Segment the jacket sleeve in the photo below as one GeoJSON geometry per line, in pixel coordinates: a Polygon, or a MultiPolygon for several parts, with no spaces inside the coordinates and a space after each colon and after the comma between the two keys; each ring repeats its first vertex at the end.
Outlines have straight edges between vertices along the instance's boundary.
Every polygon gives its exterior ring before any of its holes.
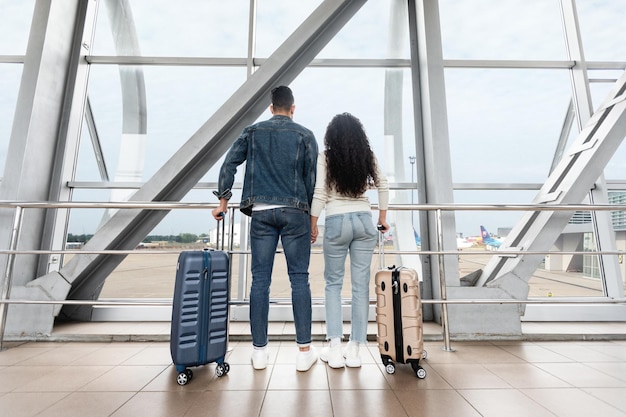
{"type": "Polygon", "coordinates": [[[375,185],[377,189],[378,193],[379,209],[384,210],[388,210],[389,198],[389,186],[387,178],[380,168],[377,159],[376,161],[377,177],[377,181],[375,185]]]}
{"type": "Polygon", "coordinates": [[[312,132],[310,134],[310,139],[307,143],[305,151],[304,166],[304,170],[303,177],[305,185],[309,207],[312,205],[314,191],[316,180],[317,161],[318,153],[318,148],[316,140],[312,132]]]}
{"type": "Polygon", "coordinates": [[[248,141],[249,137],[248,133],[245,129],[234,143],[226,155],[225,159],[220,170],[218,182],[218,190],[213,192],[214,195],[219,198],[224,198],[228,200],[232,197],[232,187],[234,183],[234,178],[237,171],[237,167],[243,163],[247,159],[248,145],[248,141]]]}

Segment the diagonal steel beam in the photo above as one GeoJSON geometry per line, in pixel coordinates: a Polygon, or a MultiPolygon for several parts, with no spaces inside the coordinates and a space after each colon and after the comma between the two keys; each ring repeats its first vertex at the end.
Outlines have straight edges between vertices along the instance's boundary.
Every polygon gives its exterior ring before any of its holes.
{"type": "Polygon", "coordinates": [[[566,148],[569,135],[571,131],[574,122],[575,116],[572,99],[570,99],[566,113],[561,130],[553,158],[549,173],[552,173],[556,167],[558,163],[562,158],[566,148]]]}
{"type": "MultiPolygon", "coordinates": [[[[325,0],[268,59],[207,121],[146,184],[133,195],[130,201],[179,201],[223,155],[243,128],[256,120],[268,106],[269,91],[276,85],[290,84],[334,36],[360,9],[367,0],[325,0]]],[[[38,286],[56,298],[65,297],[69,299],[96,299],[107,276],[125,257],[120,255],[80,255],[75,257],[60,270],[31,282],[29,286],[38,286]],[[62,294],[68,283],[70,287],[68,294],[62,294]]],[[[125,209],[117,212],[93,237],[84,248],[89,250],[134,248],[166,215],[168,211],[125,209]]],[[[78,306],[64,306],[62,316],[73,319],[88,320],[91,315],[91,307],[78,306]]]]}
{"type": "Polygon", "coordinates": [[[102,147],[100,138],[95,121],[91,104],[89,97],[87,95],[85,110],[85,121],[91,140],[93,149],[101,180],[108,183],[110,179],[102,147]]]}
{"type": "MultiPolygon", "coordinates": [[[[534,200],[535,204],[580,204],[602,174],[605,167],[626,136],[626,73],[623,74],[600,107],[593,115],[571,146],[567,153],[556,166],[534,200]]],[[[507,237],[502,248],[514,248],[532,251],[548,251],[567,224],[574,211],[537,211],[526,213],[507,237]]],[[[521,255],[516,257],[496,256],[486,266],[477,284],[501,287],[517,298],[526,298],[528,290],[527,282],[543,258],[543,255],[521,255]]]]}

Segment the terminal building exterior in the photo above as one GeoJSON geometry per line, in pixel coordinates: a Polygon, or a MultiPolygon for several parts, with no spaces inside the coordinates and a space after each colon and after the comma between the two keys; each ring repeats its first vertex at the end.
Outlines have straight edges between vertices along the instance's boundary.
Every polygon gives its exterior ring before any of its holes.
{"type": "MultiPolygon", "coordinates": [[[[386,261],[419,270],[426,320],[444,324],[454,337],[473,339],[520,337],[523,321],[626,321],[624,300],[626,203],[626,145],[625,6],[616,0],[597,3],[582,0],[461,2],[450,0],[318,0],[303,2],[260,0],[225,2],[159,2],[131,0],[0,1],[0,173],[0,281],[3,293],[2,318],[5,339],[45,339],[59,321],[167,321],[172,296],[166,280],[162,294],[142,296],[143,277],[159,275],[155,269],[126,275],[124,301],[138,306],[96,303],[109,300],[107,286],[149,234],[211,233],[210,206],[222,157],[245,126],[268,116],[269,90],[278,85],[290,85],[296,97],[296,120],[313,130],[322,150],[325,126],[336,113],[351,112],[363,121],[372,145],[393,186],[390,214],[394,245],[386,261]],[[456,236],[477,234],[481,223],[491,229],[511,228],[498,250],[482,254],[480,246],[457,252],[456,236]],[[67,246],[67,233],[94,235],[77,251],[67,246]],[[144,301],[163,301],[161,306],[142,305],[144,301]],[[422,238],[417,248],[415,232],[422,238]]],[[[247,218],[234,209],[229,213],[229,235],[242,237],[232,250],[233,276],[233,320],[245,320],[248,278],[247,218]]],[[[288,310],[277,304],[271,313],[276,320],[289,320],[288,310]]],[[[316,305],[316,316],[323,321],[323,306],[316,305]]]]}

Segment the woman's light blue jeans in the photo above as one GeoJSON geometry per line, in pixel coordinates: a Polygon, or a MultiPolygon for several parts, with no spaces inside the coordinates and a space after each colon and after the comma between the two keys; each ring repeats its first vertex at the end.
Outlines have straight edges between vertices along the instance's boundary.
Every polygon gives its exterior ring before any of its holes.
{"type": "Polygon", "coordinates": [[[326,217],[323,246],[325,266],[324,275],[326,283],[325,290],[325,304],[327,331],[327,338],[343,337],[342,321],[341,294],[344,279],[346,256],[350,253],[350,268],[352,289],[351,322],[351,333],[350,340],[355,342],[366,343],[369,306],[369,291],[371,262],[377,239],[377,231],[372,221],[371,212],[355,212],[343,214],[333,215],[326,217]]]}
{"type": "Polygon", "coordinates": [[[253,212],[250,231],[251,262],[252,281],[250,295],[250,322],[253,345],[257,347],[262,347],[268,344],[268,320],[270,287],[275,255],[279,238],[280,237],[285,255],[292,292],[292,304],[296,334],[296,342],[300,345],[305,345],[311,343],[311,322],[312,316],[311,295],[308,270],[309,266],[311,245],[311,227],[309,214],[296,208],[283,207],[279,208],[253,212]]]}

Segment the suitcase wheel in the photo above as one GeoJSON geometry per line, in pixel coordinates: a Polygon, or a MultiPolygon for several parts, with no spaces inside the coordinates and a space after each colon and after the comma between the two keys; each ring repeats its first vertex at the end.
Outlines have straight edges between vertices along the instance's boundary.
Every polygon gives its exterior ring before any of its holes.
{"type": "Polygon", "coordinates": [[[416,363],[411,363],[413,369],[419,379],[424,379],[426,376],[426,371],[423,367],[416,363]]]}
{"type": "Polygon", "coordinates": [[[218,364],[215,371],[216,375],[216,376],[221,377],[225,375],[229,372],[230,368],[229,364],[226,362],[225,362],[221,364],[218,364]]]}
{"type": "Polygon", "coordinates": [[[428,355],[426,350],[423,350],[422,355],[422,359],[427,359],[427,357],[428,355]]]}
{"type": "Polygon", "coordinates": [[[187,384],[193,378],[193,374],[192,370],[188,369],[185,369],[185,370],[179,373],[176,380],[178,384],[182,386],[187,384]]]}
{"type": "Polygon", "coordinates": [[[385,369],[388,374],[394,374],[395,372],[395,364],[392,362],[390,362],[386,364],[385,369]]]}

